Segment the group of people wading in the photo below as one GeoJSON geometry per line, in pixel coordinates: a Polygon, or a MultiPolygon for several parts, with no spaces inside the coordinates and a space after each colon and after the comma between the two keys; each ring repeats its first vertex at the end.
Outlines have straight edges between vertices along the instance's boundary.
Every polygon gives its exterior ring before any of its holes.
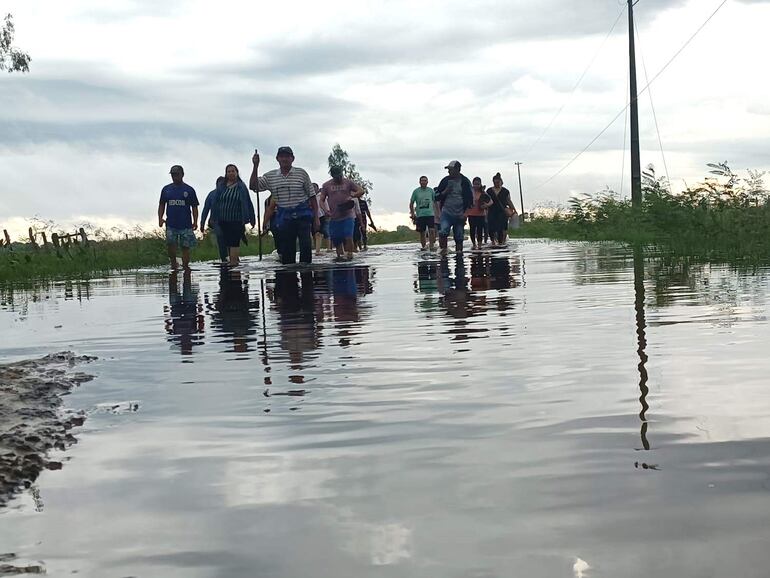
{"type": "MultiPolygon", "coordinates": [[[[316,255],[321,253],[322,239],[329,239],[328,251],[335,247],[338,260],[351,260],[355,251],[367,248],[367,226],[376,230],[361,186],[344,176],[342,167],[332,166],[329,171],[331,178],[320,187],[311,181],[307,171],[293,165],[295,158],[291,147],[283,146],[278,149],[276,157],[279,167],[259,175],[260,156],[256,150],[251,160],[253,166],[247,187],[234,164],[229,164],[205,200],[200,220],[200,230],[205,233],[207,225],[215,233],[221,260],[232,266],[238,266],[241,241],[246,241],[245,225],[256,226],[257,220],[249,189],[255,192],[269,191],[260,234],[271,233],[282,264],[296,264],[299,245],[299,263],[312,263],[314,236],[316,255]]],[[[409,206],[412,218],[420,235],[422,247],[435,250],[436,228],[442,254],[447,252],[448,239],[451,231],[457,252],[462,252],[466,218],[470,223],[470,232],[473,249],[478,249],[489,238],[493,246],[505,244],[510,219],[516,215],[516,210],[498,172],[493,178],[493,188],[486,189],[477,176],[472,182],[461,173],[461,162],[452,160],[446,167],[448,173],[435,188],[429,188],[427,177],[420,177],[420,187],[413,191],[409,206]]],[[[166,240],[171,267],[177,269],[177,252],[181,248],[183,268],[189,269],[190,251],[197,243],[195,232],[198,228],[198,201],[195,190],[184,181],[184,169],[175,164],[170,171],[173,182],[162,188],[158,209],[158,227],[166,226],[166,240]]]]}
{"type": "Polygon", "coordinates": [[[488,189],[482,183],[481,178],[475,177],[472,182],[461,173],[461,163],[455,159],[445,167],[449,174],[443,178],[435,189],[428,187],[428,178],[424,176],[420,177],[418,188],[413,191],[409,205],[410,215],[419,233],[422,248],[435,250],[436,232],[437,227],[439,244],[442,254],[446,254],[451,230],[457,252],[462,252],[466,219],[469,223],[472,249],[477,250],[489,239],[493,247],[505,245],[507,239],[508,229],[512,218],[517,218],[517,213],[512,201],[510,191],[503,186],[503,181],[499,172],[493,176],[493,187],[488,189]]]}
{"type": "MultiPolygon", "coordinates": [[[[343,167],[331,167],[331,178],[319,188],[304,169],[293,166],[295,158],[291,147],[279,147],[276,157],[279,167],[259,175],[260,156],[256,150],[252,158],[253,167],[248,187],[241,178],[236,164],[227,164],[224,176],[217,179],[215,188],[206,198],[200,220],[200,230],[205,233],[207,225],[216,235],[220,259],[232,266],[239,265],[240,243],[246,240],[245,225],[256,226],[256,214],[248,189],[256,192],[269,191],[260,234],[271,233],[282,264],[296,264],[298,244],[300,263],[308,264],[312,262],[314,236],[317,255],[321,252],[322,239],[329,239],[336,249],[339,259],[350,260],[355,251],[367,248],[367,226],[376,229],[362,188],[343,176],[343,167]]],[[[172,269],[178,269],[177,252],[181,248],[183,269],[189,270],[190,251],[197,243],[195,232],[198,228],[198,201],[195,190],[184,181],[184,169],[175,164],[170,171],[173,182],[162,188],[158,209],[158,225],[166,228],[166,241],[172,269]]]]}

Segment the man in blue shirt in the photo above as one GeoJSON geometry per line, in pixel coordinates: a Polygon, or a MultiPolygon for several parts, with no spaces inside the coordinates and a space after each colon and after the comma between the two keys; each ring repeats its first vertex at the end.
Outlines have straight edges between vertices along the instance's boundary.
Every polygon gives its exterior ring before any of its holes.
{"type": "Polygon", "coordinates": [[[182,247],[182,261],[184,269],[189,271],[190,249],[196,245],[196,240],[194,232],[197,228],[199,203],[194,189],[183,181],[184,172],[182,166],[174,165],[170,171],[173,182],[162,188],[158,209],[158,217],[159,227],[166,225],[166,238],[171,267],[174,270],[178,269],[177,258],[177,246],[182,247]]]}

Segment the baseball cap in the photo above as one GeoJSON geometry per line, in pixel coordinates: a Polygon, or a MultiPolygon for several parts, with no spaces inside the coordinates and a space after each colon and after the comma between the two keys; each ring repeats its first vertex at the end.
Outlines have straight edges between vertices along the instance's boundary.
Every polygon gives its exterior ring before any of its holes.
{"type": "Polygon", "coordinates": [[[288,146],[282,146],[278,148],[277,156],[283,154],[287,154],[293,156],[294,156],[294,154],[292,148],[288,146]]]}
{"type": "Polygon", "coordinates": [[[461,162],[457,160],[453,160],[449,162],[447,166],[445,166],[445,169],[457,168],[461,168],[461,162]]]}
{"type": "Polygon", "coordinates": [[[178,165],[173,165],[168,173],[171,174],[175,172],[181,172],[183,175],[184,171],[184,170],[182,166],[178,165]]]}

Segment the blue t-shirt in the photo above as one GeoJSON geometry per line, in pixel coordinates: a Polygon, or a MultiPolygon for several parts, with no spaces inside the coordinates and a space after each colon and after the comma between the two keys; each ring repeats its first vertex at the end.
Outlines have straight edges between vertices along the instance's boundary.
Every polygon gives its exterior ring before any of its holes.
{"type": "Polygon", "coordinates": [[[166,226],[173,229],[192,229],[192,222],[191,207],[199,205],[195,190],[190,186],[185,183],[179,185],[172,183],[163,187],[160,197],[160,203],[166,204],[166,226]]]}

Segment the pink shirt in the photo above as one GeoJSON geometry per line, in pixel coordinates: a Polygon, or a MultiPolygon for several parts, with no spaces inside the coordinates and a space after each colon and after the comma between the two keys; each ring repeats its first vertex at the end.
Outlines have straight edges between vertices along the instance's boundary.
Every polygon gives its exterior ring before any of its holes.
{"type": "Polygon", "coordinates": [[[327,203],[330,210],[329,218],[335,221],[342,220],[355,217],[353,205],[348,209],[339,208],[341,204],[348,203],[353,199],[351,194],[357,191],[356,185],[349,179],[343,178],[339,184],[332,179],[324,183],[321,190],[322,194],[326,196],[327,203]]]}

